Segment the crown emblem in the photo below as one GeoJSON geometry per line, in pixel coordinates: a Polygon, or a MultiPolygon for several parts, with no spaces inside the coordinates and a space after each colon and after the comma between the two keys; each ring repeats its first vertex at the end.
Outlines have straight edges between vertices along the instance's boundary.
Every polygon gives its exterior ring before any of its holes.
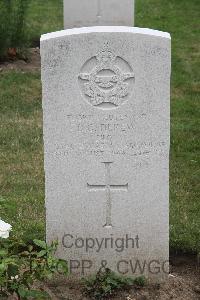
{"type": "Polygon", "coordinates": [[[103,64],[104,62],[105,64],[113,62],[116,58],[116,54],[115,56],[114,53],[112,53],[111,49],[110,51],[107,45],[105,45],[103,49],[96,55],[96,57],[98,61],[99,62],[103,64]]]}

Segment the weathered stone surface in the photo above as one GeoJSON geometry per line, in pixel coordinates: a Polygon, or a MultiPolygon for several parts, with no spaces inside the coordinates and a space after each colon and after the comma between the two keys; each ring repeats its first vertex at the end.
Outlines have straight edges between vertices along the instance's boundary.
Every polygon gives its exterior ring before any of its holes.
{"type": "Polygon", "coordinates": [[[94,26],[102,25],[117,26],[123,25],[124,26],[134,26],[134,0],[64,0],[64,27],[65,29],[77,27],[94,26]]]}
{"type": "Polygon", "coordinates": [[[46,209],[47,241],[58,239],[60,243],[58,251],[59,256],[70,261],[71,272],[82,276],[96,271],[102,266],[106,266],[122,274],[138,276],[143,274],[155,281],[165,279],[167,267],[165,262],[168,258],[168,236],[169,232],[168,219],[169,172],[170,116],[170,34],[147,29],[120,27],[91,27],[64,31],[42,35],[41,42],[44,127],[45,172],[46,182],[46,209]]]}

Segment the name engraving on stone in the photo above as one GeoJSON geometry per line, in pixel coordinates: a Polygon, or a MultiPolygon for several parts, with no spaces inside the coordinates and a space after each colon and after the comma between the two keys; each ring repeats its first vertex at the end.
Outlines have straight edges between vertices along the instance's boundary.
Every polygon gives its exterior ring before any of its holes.
{"type": "Polygon", "coordinates": [[[106,192],[106,225],[105,223],[104,227],[112,227],[112,207],[111,192],[114,191],[128,191],[128,182],[127,184],[117,185],[111,184],[111,177],[110,170],[111,164],[114,162],[103,162],[104,165],[105,163],[106,177],[105,175],[106,180],[106,184],[104,185],[92,185],[87,183],[88,190],[91,192],[92,191],[96,192],[97,191],[102,191],[102,190],[106,192]]]}
{"type": "Polygon", "coordinates": [[[75,132],[83,134],[89,134],[93,136],[95,134],[99,135],[104,134],[113,134],[126,133],[135,128],[135,120],[130,120],[127,115],[115,116],[104,116],[102,119],[102,116],[86,115],[82,116],[72,115],[68,115],[67,118],[67,122],[69,122],[69,126],[73,129],[73,132],[75,132]]]}
{"type": "Polygon", "coordinates": [[[122,104],[127,101],[133,87],[135,77],[132,69],[128,62],[122,58],[113,53],[113,51],[109,48],[107,43],[102,50],[95,56],[89,59],[82,67],[81,72],[78,76],[79,83],[82,93],[84,97],[89,103],[98,108],[103,109],[111,109],[116,108],[122,104]]]}

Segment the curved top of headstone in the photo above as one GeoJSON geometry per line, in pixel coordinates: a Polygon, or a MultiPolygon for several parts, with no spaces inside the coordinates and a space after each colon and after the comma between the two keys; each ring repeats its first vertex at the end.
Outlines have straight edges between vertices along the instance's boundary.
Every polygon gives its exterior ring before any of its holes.
{"type": "Polygon", "coordinates": [[[46,40],[67,36],[76,35],[80,34],[97,33],[107,33],[105,32],[112,33],[121,33],[119,32],[127,33],[142,34],[152,36],[156,36],[158,37],[171,39],[171,37],[169,33],[151,29],[145,28],[132,27],[124,26],[95,26],[93,27],[86,27],[63,30],[55,32],[44,34],[41,37],[41,42],[46,40]]]}

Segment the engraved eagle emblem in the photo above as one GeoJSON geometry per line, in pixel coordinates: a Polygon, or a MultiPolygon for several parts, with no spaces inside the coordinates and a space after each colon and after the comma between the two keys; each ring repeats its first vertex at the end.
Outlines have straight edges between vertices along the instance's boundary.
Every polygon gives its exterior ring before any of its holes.
{"type": "Polygon", "coordinates": [[[87,61],[84,65],[81,71],[82,71],[78,76],[82,91],[87,100],[94,106],[101,108],[115,108],[125,102],[131,90],[131,86],[134,81],[135,76],[134,75],[132,69],[128,63],[123,59],[112,52],[106,45],[98,54],[87,61]]]}

